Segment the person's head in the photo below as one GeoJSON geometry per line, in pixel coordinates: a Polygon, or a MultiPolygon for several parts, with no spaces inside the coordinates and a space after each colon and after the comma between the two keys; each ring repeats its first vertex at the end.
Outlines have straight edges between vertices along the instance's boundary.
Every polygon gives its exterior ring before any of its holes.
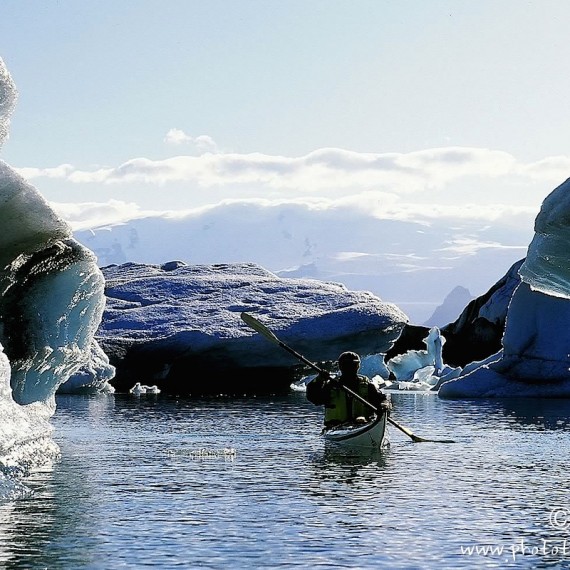
{"type": "Polygon", "coordinates": [[[338,359],[338,363],[341,373],[346,374],[356,374],[360,366],[360,358],[358,354],[354,352],[347,351],[341,354],[338,359]]]}

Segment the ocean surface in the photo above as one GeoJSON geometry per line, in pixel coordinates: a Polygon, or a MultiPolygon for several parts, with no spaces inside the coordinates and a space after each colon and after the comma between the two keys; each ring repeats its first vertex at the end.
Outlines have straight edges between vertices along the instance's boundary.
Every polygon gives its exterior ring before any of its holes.
{"type": "Polygon", "coordinates": [[[393,393],[394,419],[422,437],[455,439],[456,444],[414,443],[395,427],[389,427],[390,446],[382,451],[357,454],[327,448],[320,437],[321,409],[307,402],[303,393],[293,392],[285,397],[176,399],[165,396],[58,396],[56,413],[52,420],[61,458],[22,479],[30,492],[18,499],[0,503],[0,567],[5,568],[88,569],[134,568],[397,568],[570,568],[570,401],[526,400],[444,401],[431,394],[393,393]]]}

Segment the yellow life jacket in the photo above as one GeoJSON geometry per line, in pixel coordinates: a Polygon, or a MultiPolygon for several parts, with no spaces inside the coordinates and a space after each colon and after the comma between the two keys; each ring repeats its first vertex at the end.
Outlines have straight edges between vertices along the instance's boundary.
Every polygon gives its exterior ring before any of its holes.
{"type": "MultiPolygon", "coordinates": [[[[330,396],[325,408],[325,413],[324,422],[327,424],[332,421],[339,422],[344,422],[352,420],[360,416],[368,417],[373,413],[371,409],[349,394],[345,390],[340,387],[335,387],[330,390],[330,396]]],[[[357,387],[354,391],[366,400],[368,400],[368,378],[358,375],[359,381],[357,387]]]]}

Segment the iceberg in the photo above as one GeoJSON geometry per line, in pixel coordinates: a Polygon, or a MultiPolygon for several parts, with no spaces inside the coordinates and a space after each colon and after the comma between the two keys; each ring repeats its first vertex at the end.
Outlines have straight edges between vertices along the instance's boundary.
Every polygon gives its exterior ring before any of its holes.
{"type": "Polygon", "coordinates": [[[162,391],[155,385],[151,386],[143,385],[138,381],[129,391],[130,394],[137,396],[146,395],[148,394],[153,395],[157,395],[162,391]]]}
{"type": "MultiPolygon", "coordinates": [[[[36,464],[57,453],[57,447],[51,440],[49,419],[55,411],[55,393],[60,385],[87,363],[105,305],[104,280],[94,255],[72,237],[71,229],[51,208],[41,194],[5,162],[0,161],[0,218],[3,230],[0,236],[0,397],[0,473],[11,467],[36,464]]],[[[5,141],[17,91],[4,63],[0,58],[0,144],[5,141]]],[[[0,497],[4,496],[3,486],[0,482],[0,497]]]]}
{"type": "Polygon", "coordinates": [[[458,378],[443,384],[439,391],[439,395],[446,398],[523,396],[532,397],[570,397],[570,326],[570,251],[567,246],[570,235],[570,178],[553,191],[544,201],[535,223],[535,235],[528,249],[527,255],[519,270],[520,281],[513,293],[508,308],[501,350],[476,366],[470,365],[458,378]]]}
{"type": "MultiPolygon", "coordinates": [[[[183,394],[267,392],[288,391],[300,365],[298,360],[248,327],[240,317],[241,312],[251,313],[297,351],[313,361],[335,361],[343,350],[356,350],[363,357],[387,351],[408,318],[394,305],[383,301],[369,292],[350,291],[343,284],[306,279],[281,278],[254,263],[189,265],[179,260],[159,265],[130,263],[104,267],[107,302],[97,339],[116,371],[113,385],[117,391],[126,392],[137,382],[147,385],[157,385],[164,393],[183,394]]],[[[376,368],[382,363],[377,359],[376,368]]]]}
{"type": "Polygon", "coordinates": [[[428,366],[432,367],[433,371],[439,373],[443,370],[442,350],[445,340],[442,336],[438,327],[432,327],[424,340],[427,350],[410,350],[403,354],[393,357],[386,363],[387,367],[397,380],[411,380],[416,371],[428,366]]]}
{"type": "Polygon", "coordinates": [[[109,358],[104,352],[97,341],[93,340],[90,345],[87,361],[82,365],[80,369],[71,375],[68,380],[61,384],[57,390],[57,394],[86,394],[105,393],[110,394],[116,392],[110,382],[114,377],[116,372],[115,367],[110,364],[109,358]]]}
{"type": "Polygon", "coordinates": [[[568,245],[570,241],[570,178],[549,194],[543,202],[541,209],[535,221],[535,233],[527,252],[526,260],[519,270],[520,278],[530,286],[533,291],[540,292],[550,297],[558,297],[562,299],[570,299],[570,255],[568,245]]]}
{"type": "MultiPolygon", "coordinates": [[[[0,272],[2,327],[0,341],[10,361],[12,372],[11,384],[14,400],[22,405],[38,401],[45,401],[54,395],[58,387],[84,364],[104,309],[104,280],[93,255],[74,240],[58,240],[51,245],[30,253],[22,252],[0,272]]],[[[0,220],[4,214],[0,205],[0,220]]]]}
{"type": "MultiPolygon", "coordinates": [[[[524,259],[513,264],[504,276],[500,279],[484,294],[470,301],[455,321],[444,326],[440,330],[445,342],[442,346],[442,356],[444,361],[452,367],[465,367],[473,362],[482,361],[501,350],[508,306],[514,291],[520,282],[518,271],[524,259]]],[[[411,350],[422,350],[425,344],[424,338],[429,332],[429,328],[419,325],[405,324],[400,336],[385,356],[385,361],[411,350]]]]}
{"type": "Polygon", "coordinates": [[[427,337],[423,339],[427,349],[417,350],[409,350],[402,354],[397,355],[391,358],[386,362],[386,366],[395,381],[392,387],[407,390],[436,390],[441,383],[459,375],[461,370],[459,367],[451,367],[443,363],[443,346],[446,340],[437,326],[430,329],[427,337]]]}

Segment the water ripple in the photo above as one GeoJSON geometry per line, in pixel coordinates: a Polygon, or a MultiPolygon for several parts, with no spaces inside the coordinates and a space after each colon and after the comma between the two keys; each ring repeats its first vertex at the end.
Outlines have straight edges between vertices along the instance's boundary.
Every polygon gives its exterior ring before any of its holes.
{"type": "Polygon", "coordinates": [[[569,562],[553,547],[566,538],[566,528],[553,528],[549,518],[553,507],[569,505],[567,487],[570,402],[472,401],[444,402],[429,394],[394,394],[395,419],[423,437],[455,439],[456,444],[414,443],[398,430],[390,429],[391,446],[379,452],[353,453],[326,446],[319,436],[322,411],[306,402],[303,393],[272,398],[180,400],[165,398],[137,399],[119,396],[85,397],[60,397],[53,425],[62,456],[52,469],[30,475],[26,480],[34,495],[7,503],[0,512],[1,531],[0,562],[9,567],[108,568],[113,567],[216,568],[491,568],[495,567],[550,568],[569,562]],[[465,549],[486,546],[501,547],[503,552],[471,553],[465,549]],[[512,553],[521,543],[529,552],[512,553]]]}

